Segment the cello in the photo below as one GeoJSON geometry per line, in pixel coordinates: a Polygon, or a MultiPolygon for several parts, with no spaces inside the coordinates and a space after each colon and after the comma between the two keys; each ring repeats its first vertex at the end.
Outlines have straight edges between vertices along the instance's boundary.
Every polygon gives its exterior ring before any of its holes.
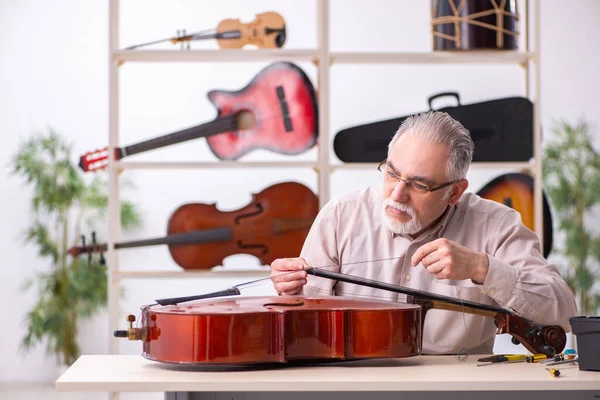
{"type": "MultiPolygon", "coordinates": [[[[271,185],[259,193],[252,194],[252,200],[245,206],[233,211],[220,211],[215,204],[190,203],[180,206],[171,214],[167,226],[167,236],[163,237],[125,242],[115,243],[114,249],[141,247],[166,244],[173,259],[182,269],[191,270],[209,269],[222,264],[224,258],[234,254],[249,254],[257,257],[263,265],[272,263],[275,259],[299,252],[319,209],[318,198],[311,189],[297,182],[290,181],[271,185]]],[[[68,252],[72,256],[105,252],[108,247],[106,243],[86,245],[83,239],[83,246],[72,246],[68,252]]]]}
{"type": "Polygon", "coordinates": [[[401,358],[421,355],[425,313],[431,309],[458,311],[494,318],[498,334],[506,333],[511,335],[513,344],[520,344],[533,353],[543,353],[549,358],[561,352],[566,344],[566,334],[560,326],[538,326],[503,309],[349,275],[312,267],[306,269],[307,274],[409,295],[406,303],[329,296],[325,297],[283,296],[229,297],[240,295],[240,287],[258,282],[252,281],[221,291],[195,296],[158,299],[155,304],[142,307],[141,327],[132,327],[136,316],[128,315],[129,329],[114,331],[114,337],[143,341],[142,357],[158,362],[195,365],[287,363],[352,360],[374,358],[401,358]]]}

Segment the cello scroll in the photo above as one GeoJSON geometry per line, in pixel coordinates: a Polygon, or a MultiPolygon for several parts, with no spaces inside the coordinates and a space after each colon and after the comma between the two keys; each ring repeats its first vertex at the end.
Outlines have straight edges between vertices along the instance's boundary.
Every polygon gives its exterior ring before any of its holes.
{"type": "Polygon", "coordinates": [[[566,334],[563,328],[559,326],[543,326],[533,325],[524,319],[520,317],[510,314],[496,314],[494,321],[498,329],[497,334],[507,333],[512,336],[511,340],[514,345],[522,344],[528,350],[534,354],[544,354],[548,357],[552,357],[562,351],[566,345],[566,334]]]}

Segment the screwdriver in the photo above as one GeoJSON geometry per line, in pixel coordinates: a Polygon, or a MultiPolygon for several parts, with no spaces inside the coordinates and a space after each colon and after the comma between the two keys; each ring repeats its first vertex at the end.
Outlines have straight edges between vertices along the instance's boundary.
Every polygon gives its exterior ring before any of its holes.
{"type": "Polygon", "coordinates": [[[506,354],[502,355],[498,355],[487,357],[479,358],[478,361],[483,362],[488,362],[495,363],[499,362],[516,361],[521,361],[526,359],[526,355],[520,354],[506,354]]]}
{"type": "Polygon", "coordinates": [[[480,366],[492,365],[500,363],[516,363],[525,361],[526,356],[521,354],[507,354],[503,355],[498,355],[487,357],[479,358],[478,361],[485,362],[487,363],[483,364],[477,364],[478,368],[480,366]]]}
{"type": "Polygon", "coordinates": [[[558,369],[552,368],[544,368],[549,371],[552,376],[556,377],[560,376],[560,371],[558,369]]]}
{"type": "Polygon", "coordinates": [[[534,363],[545,359],[548,357],[544,354],[534,354],[534,355],[526,357],[525,360],[528,363],[534,363]]]}
{"type": "Polygon", "coordinates": [[[558,354],[551,358],[541,361],[542,364],[554,362],[561,361],[565,360],[564,359],[564,355],[562,354],[558,354]]]}

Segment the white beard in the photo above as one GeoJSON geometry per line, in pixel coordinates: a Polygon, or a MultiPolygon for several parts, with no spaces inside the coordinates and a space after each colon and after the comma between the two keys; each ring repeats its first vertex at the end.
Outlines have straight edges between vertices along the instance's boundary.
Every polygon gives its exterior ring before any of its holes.
{"type": "Polygon", "coordinates": [[[382,211],[382,217],[387,227],[393,232],[397,234],[413,234],[419,232],[422,228],[422,223],[416,216],[415,211],[410,207],[404,204],[396,202],[388,198],[383,202],[382,211]],[[410,220],[403,222],[399,221],[388,215],[387,210],[388,206],[404,212],[410,216],[410,220]]]}

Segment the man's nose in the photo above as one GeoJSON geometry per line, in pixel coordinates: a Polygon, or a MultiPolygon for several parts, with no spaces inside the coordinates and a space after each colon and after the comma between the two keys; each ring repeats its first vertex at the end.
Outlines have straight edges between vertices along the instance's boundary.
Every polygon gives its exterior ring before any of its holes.
{"type": "Polygon", "coordinates": [[[406,201],[409,197],[409,185],[405,182],[400,180],[394,184],[394,188],[391,194],[392,201],[393,200],[397,202],[406,202],[406,201]]]}

